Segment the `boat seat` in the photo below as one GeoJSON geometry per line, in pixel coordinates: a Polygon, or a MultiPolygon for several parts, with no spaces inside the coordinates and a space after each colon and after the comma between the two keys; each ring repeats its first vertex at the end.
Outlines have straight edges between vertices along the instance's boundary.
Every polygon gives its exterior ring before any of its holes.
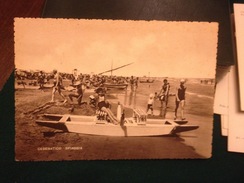
{"type": "Polygon", "coordinates": [[[65,122],[70,121],[69,117],[71,116],[69,115],[63,115],[63,117],[58,121],[61,122],[65,122]]]}
{"type": "Polygon", "coordinates": [[[108,123],[104,120],[100,120],[96,121],[96,124],[106,124],[108,123]]]}
{"type": "Polygon", "coordinates": [[[147,116],[146,112],[141,109],[134,109],[134,115],[138,118],[137,121],[137,122],[141,123],[147,120],[147,116]]]}
{"type": "Polygon", "coordinates": [[[107,116],[107,113],[98,109],[96,111],[96,115],[98,120],[106,120],[107,116]]]}
{"type": "Polygon", "coordinates": [[[145,121],[141,121],[136,124],[140,125],[146,125],[146,122],[145,121]]]}

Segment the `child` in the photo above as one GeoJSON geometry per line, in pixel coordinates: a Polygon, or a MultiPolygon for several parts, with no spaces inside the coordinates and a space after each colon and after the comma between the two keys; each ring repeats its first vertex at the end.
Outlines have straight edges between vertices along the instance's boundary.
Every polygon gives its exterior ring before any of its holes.
{"type": "Polygon", "coordinates": [[[147,108],[147,114],[150,109],[151,111],[151,115],[153,115],[153,108],[154,98],[154,94],[150,94],[149,96],[147,108]]]}

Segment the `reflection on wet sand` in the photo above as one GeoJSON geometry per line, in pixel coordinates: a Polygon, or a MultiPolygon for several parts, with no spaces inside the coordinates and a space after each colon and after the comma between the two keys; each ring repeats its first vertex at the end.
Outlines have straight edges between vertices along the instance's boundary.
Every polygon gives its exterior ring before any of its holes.
{"type": "Polygon", "coordinates": [[[120,125],[123,131],[124,131],[125,137],[129,136],[128,135],[127,128],[128,127],[124,125],[120,125]]]}
{"type": "MultiPolygon", "coordinates": [[[[131,107],[136,108],[136,91],[130,91],[129,94],[129,106],[133,106],[131,107]]],[[[127,92],[126,91],[125,98],[127,98],[127,94],[126,96],[127,92]]]]}
{"type": "MultiPolygon", "coordinates": [[[[141,109],[146,112],[147,102],[147,96],[139,93],[135,90],[131,91],[132,90],[125,90],[125,91],[113,93],[117,99],[118,100],[122,102],[120,103],[124,105],[123,106],[131,109],[135,109],[137,108],[141,109]]],[[[159,106],[155,105],[154,112],[155,115],[159,115],[159,106]]]]}
{"type": "MultiPolygon", "coordinates": [[[[193,97],[186,92],[187,98],[186,112],[189,125],[199,125],[199,129],[193,131],[185,132],[180,133],[176,138],[174,143],[179,142],[184,144],[190,147],[196,153],[205,157],[211,157],[211,145],[206,147],[206,143],[211,143],[211,135],[212,125],[211,121],[213,116],[200,112],[196,114],[192,112],[196,111],[195,107],[200,110],[198,103],[202,105],[203,98],[193,97]]],[[[141,109],[146,112],[148,99],[149,95],[159,91],[162,85],[162,81],[156,81],[150,84],[140,84],[136,90],[132,90],[129,88],[126,90],[112,90],[108,92],[114,96],[113,101],[110,101],[117,103],[119,100],[125,109],[125,113],[127,118],[132,116],[132,109],[141,109]]],[[[169,96],[166,118],[172,120],[174,119],[175,101],[175,96],[173,95],[169,96]]],[[[205,87],[200,84],[193,84],[189,82],[189,92],[205,95],[206,91],[201,88],[205,87]]],[[[161,104],[159,100],[155,98],[153,109],[154,118],[159,115],[161,110],[160,106],[161,104]]],[[[171,88],[170,93],[174,94],[177,83],[173,80],[170,80],[171,88]]],[[[207,102],[205,108],[208,109],[212,104],[211,102],[207,102]]],[[[121,127],[127,135],[126,127],[121,127]]],[[[151,139],[155,144],[156,138],[151,139]]],[[[164,140],[173,140],[164,137],[164,140]]],[[[156,144],[160,147],[163,144],[156,144]]]]}

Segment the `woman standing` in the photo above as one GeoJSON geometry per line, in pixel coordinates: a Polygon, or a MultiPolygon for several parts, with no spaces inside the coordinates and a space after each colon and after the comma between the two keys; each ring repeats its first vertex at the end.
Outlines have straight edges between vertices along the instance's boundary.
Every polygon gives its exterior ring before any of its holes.
{"type": "Polygon", "coordinates": [[[176,98],[176,103],[175,114],[175,118],[174,118],[176,121],[177,117],[177,111],[180,105],[181,109],[181,120],[185,120],[186,118],[184,116],[184,112],[185,100],[185,96],[186,88],[184,84],[185,84],[185,80],[183,79],[180,80],[180,85],[177,89],[176,98]]]}

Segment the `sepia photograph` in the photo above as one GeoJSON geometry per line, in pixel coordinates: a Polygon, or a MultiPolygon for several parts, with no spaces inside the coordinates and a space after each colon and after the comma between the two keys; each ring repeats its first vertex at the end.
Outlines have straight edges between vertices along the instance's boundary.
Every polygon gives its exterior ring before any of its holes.
{"type": "Polygon", "coordinates": [[[170,159],[206,159],[211,157],[212,151],[213,111],[218,35],[218,22],[157,21],[105,20],[33,18],[15,18],[14,24],[15,58],[15,161],[109,160],[170,159]]]}

